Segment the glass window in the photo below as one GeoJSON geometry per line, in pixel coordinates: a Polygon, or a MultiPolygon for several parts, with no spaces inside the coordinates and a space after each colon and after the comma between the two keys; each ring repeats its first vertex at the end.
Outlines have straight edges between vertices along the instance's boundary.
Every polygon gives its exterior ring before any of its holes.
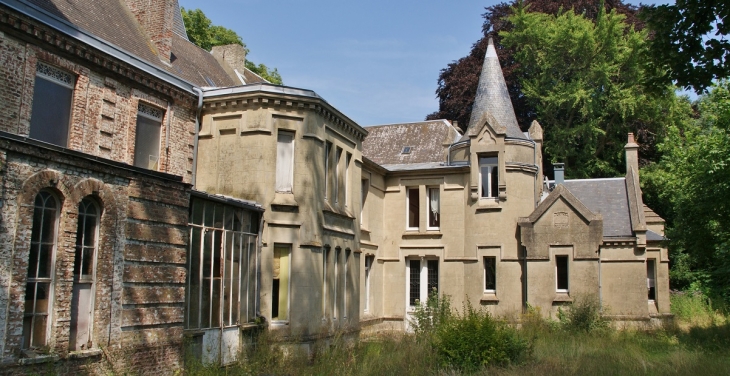
{"type": "Polygon", "coordinates": [[[656,264],[654,259],[647,259],[646,263],[647,267],[647,282],[648,296],[648,300],[652,301],[656,300],[655,277],[655,266],[656,264]]]}
{"type": "Polygon", "coordinates": [[[368,179],[362,179],[361,182],[361,190],[360,223],[362,228],[367,228],[368,223],[367,218],[367,213],[365,210],[369,189],[370,184],[368,179]]]}
{"type": "Polygon", "coordinates": [[[411,259],[407,261],[408,290],[407,293],[409,301],[409,306],[412,308],[419,304],[425,304],[431,295],[437,295],[439,292],[439,259],[411,259]]]}
{"type": "Polygon", "coordinates": [[[325,195],[325,200],[327,200],[329,196],[329,189],[330,185],[329,183],[332,176],[330,170],[331,163],[330,158],[330,151],[332,147],[332,143],[328,141],[325,144],[325,158],[324,181],[325,187],[324,191],[325,195]]]}
{"type": "Polygon", "coordinates": [[[557,292],[569,292],[569,284],[568,261],[568,256],[555,256],[556,268],[556,286],[557,292]]]}
{"type": "Polygon", "coordinates": [[[185,327],[189,329],[202,329],[216,327],[228,327],[252,322],[256,319],[255,304],[258,293],[256,280],[257,270],[257,254],[256,215],[252,212],[239,208],[193,197],[191,201],[189,226],[190,234],[190,243],[188,251],[188,262],[185,327]]]}
{"type": "Polygon", "coordinates": [[[140,103],[138,107],[135,142],[134,166],[152,170],[158,170],[159,155],[160,149],[161,125],[162,119],[164,114],[163,110],[148,106],[140,103]]]}
{"type": "Polygon", "coordinates": [[[352,154],[348,153],[346,153],[345,164],[344,184],[343,182],[344,190],[345,199],[344,197],[344,203],[346,207],[349,205],[349,191],[350,169],[350,164],[352,156],[352,154]]]}
{"type": "Polygon", "coordinates": [[[498,198],[498,161],[497,157],[479,157],[480,179],[480,197],[485,198],[498,198]]]}
{"type": "Polygon", "coordinates": [[[428,188],[428,227],[430,229],[438,229],[440,226],[440,191],[438,187],[434,187],[432,188],[428,188]]]}
{"type": "Polygon", "coordinates": [[[52,305],[51,287],[53,271],[53,261],[56,245],[56,236],[58,221],[58,214],[59,204],[55,197],[49,192],[41,191],[36,197],[34,203],[33,223],[31,233],[31,248],[29,254],[25,300],[25,306],[23,326],[23,348],[33,348],[47,345],[47,339],[49,316],[52,305]]]}
{"type": "Polygon", "coordinates": [[[72,351],[88,349],[92,344],[91,332],[93,320],[95,269],[95,262],[97,246],[99,219],[100,214],[97,206],[93,199],[86,197],[79,204],[73,276],[74,280],[71,310],[70,333],[69,349],[72,351]]]}
{"type": "Polygon", "coordinates": [[[370,307],[370,292],[371,276],[374,259],[374,255],[370,255],[365,257],[365,301],[364,312],[368,312],[370,307]]]}
{"type": "Polygon", "coordinates": [[[277,150],[276,173],[276,191],[278,192],[291,193],[293,186],[293,165],[294,143],[294,133],[283,131],[279,131],[277,139],[277,150]]]}
{"type": "Polygon", "coordinates": [[[287,245],[275,244],[274,249],[273,283],[272,300],[272,320],[288,320],[289,304],[289,286],[290,262],[291,245],[287,245]]]}
{"type": "Polygon", "coordinates": [[[38,62],[36,70],[36,75],[33,98],[29,137],[38,140],[64,147],[68,145],[69,127],[71,114],[73,91],[75,83],[75,75],[44,63],[38,62]]]}
{"type": "Polygon", "coordinates": [[[418,230],[420,221],[419,213],[419,187],[411,187],[407,189],[407,213],[408,216],[407,221],[407,226],[409,230],[418,230]]]}
{"type": "Polygon", "coordinates": [[[334,170],[335,178],[334,190],[333,195],[335,204],[340,202],[339,197],[340,191],[340,187],[342,183],[342,175],[340,169],[340,161],[342,153],[342,149],[340,147],[336,147],[335,162],[333,166],[334,170]]]}
{"type": "Polygon", "coordinates": [[[496,290],[496,257],[489,256],[484,258],[484,291],[494,293],[496,290]]]}

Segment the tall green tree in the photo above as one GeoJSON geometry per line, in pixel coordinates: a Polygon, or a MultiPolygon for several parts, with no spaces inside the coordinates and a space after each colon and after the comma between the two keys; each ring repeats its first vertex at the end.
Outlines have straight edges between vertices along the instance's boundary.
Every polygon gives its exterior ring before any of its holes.
{"type": "Polygon", "coordinates": [[[642,169],[642,187],[648,205],[654,205],[667,221],[667,235],[670,239],[671,279],[674,288],[699,288],[723,297],[730,302],[730,82],[723,81],[699,98],[696,104],[697,116],[693,119],[671,125],[658,149],[663,153],[660,161],[642,169]]]}
{"type": "Polygon", "coordinates": [[[659,93],[650,92],[644,85],[649,74],[645,64],[647,34],[624,23],[625,17],[614,11],[606,13],[603,7],[599,7],[595,21],[569,10],[556,15],[529,11],[529,7],[519,3],[506,20],[512,24],[512,31],[500,33],[504,47],[514,50],[513,57],[517,66],[516,71],[522,94],[545,130],[544,150],[550,162],[566,162],[566,173],[575,178],[618,176],[625,172],[623,156],[627,133],[642,129],[651,133],[660,132],[666,123],[676,121],[672,111],[677,98],[669,86],[659,93]]]}
{"type": "Polygon", "coordinates": [[[730,2],[723,0],[677,0],[675,4],[648,7],[642,10],[641,15],[653,32],[651,48],[657,70],[663,73],[657,82],[661,85],[674,80],[678,85],[687,89],[692,88],[696,91],[702,91],[712,84],[712,80],[730,77],[730,42],[726,39],[730,31],[730,2]]]}
{"type": "MultiPolygon", "coordinates": [[[[211,20],[199,9],[187,10],[181,7],[181,12],[187,35],[191,42],[209,52],[215,46],[234,44],[238,44],[244,47],[247,55],[249,51],[239,35],[233,30],[217,25],[213,25],[211,20]]],[[[276,68],[272,69],[263,64],[257,64],[247,59],[245,63],[246,68],[252,71],[268,81],[275,84],[282,85],[283,81],[281,76],[276,68]]]]}

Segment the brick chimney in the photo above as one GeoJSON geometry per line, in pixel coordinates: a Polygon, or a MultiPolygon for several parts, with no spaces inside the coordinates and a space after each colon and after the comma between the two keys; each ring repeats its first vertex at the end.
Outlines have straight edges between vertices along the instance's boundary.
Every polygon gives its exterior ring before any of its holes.
{"type": "Polygon", "coordinates": [[[156,48],[158,53],[158,57],[164,62],[170,64],[171,56],[174,12],[180,12],[180,8],[177,0],[125,0],[126,4],[156,48]]]}
{"type": "Polygon", "coordinates": [[[628,140],[625,146],[626,160],[626,170],[628,174],[630,167],[633,167],[635,172],[639,172],[638,156],[638,152],[639,146],[635,141],[633,133],[628,133],[628,140]]]}

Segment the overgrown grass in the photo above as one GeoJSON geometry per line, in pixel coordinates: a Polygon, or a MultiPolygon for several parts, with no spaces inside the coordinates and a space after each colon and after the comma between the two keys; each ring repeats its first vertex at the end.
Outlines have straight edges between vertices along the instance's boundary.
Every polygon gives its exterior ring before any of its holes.
{"type": "MultiPolygon", "coordinates": [[[[677,316],[678,324],[655,329],[618,331],[610,328],[590,300],[579,301],[564,311],[562,321],[551,321],[543,319],[539,311],[531,310],[523,316],[520,329],[514,329],[474,308],[470,312],[468,306],[458,314],[444,310],[442,305],[434,304],[422,311],[422,322],[415,325],[419,335],[396,334],[376,336],[350,342],[338,336],[331,341],[316,346],[313,353],[291,351],[285,352],[276,340],[265,333],[255,351],[247,354],[246,359],[233,366],[225,368],[199,366],[188,368],[187,373],[193,375],[392,375],[457,375],[461,374],[520,375],[711,375],[730,374],[730,324],[723,313],[713,309],[708,299],[694,295],[673,295],[672,310],[677,316]],[[461,367],[457,364],[444,363],[440,351],[447,348],[486,348],[478,341],[489,340],[498,342],[506,338],[494,335],[496,327],[505,332],[509,343],[529,344],[529,348],[519,353],[525,355],[516,361],[493,362],[475,367],[461,367]],[[439,337],[439,328],[449,328],[447,337],[439,337]],[[458,321],[450,321],[455,317],[465,321],[458,321]]],[[[495,352],[494,348],[479,351],[495,352]]]]}

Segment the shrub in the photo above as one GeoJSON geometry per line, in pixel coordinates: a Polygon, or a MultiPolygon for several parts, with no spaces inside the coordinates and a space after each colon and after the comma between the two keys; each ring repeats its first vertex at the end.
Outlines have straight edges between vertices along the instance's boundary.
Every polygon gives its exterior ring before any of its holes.
{"type": "Polygon", "coordinates": [[[434,329],[433,345],[438,355],[442,366],[451,367],[465,371],[473,371],[489,365],[505,365],[522,361],[531,353],[532,346],[530,342],[520,337],[516,329],[509,326],[504,322],[494,319],[488,312],[476,309],[467,300],[462,314],[451,314],[434,329]]]}
{"type": "Polygon", "coordinates": [[[426,304],[417,304],[414,312],[412,315],[413,319],[410,320],[410,324],[413,331],[418,337],[422,337],[430,335],[434,333],[434,329],[451,318],[452,312],[449,295],[445,295],[440,298],[435,290],[429,296],[426,304]]]}
{"type": "Polygon", "coordinates": [[[559,319],[565,329],[586,332],[609,328],[608,321],[602,316],[600,303],[594,295],[584,295],[582,296],[577,296],[573,302],[566,311],[559,309],[558,314],[559,319]]]}

